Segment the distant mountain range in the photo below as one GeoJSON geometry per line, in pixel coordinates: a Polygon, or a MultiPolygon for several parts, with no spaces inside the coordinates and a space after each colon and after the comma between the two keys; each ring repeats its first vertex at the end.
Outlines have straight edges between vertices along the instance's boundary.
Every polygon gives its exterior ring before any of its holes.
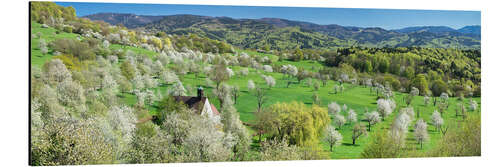
{"type": "Polygon", "coordinates": [[[380,28],[366,28],[343,26],[334,24],[326,25],[322,25],[306,22],[289,20],[277,18],[245,19],[235,19],[228,17],[217,17],[190,15],[151,16],[128,14],[105,13],[83,16],[92,20],[101,20],[114,25],[121,24],[129,28],[136,28],[151,32],[163,31],[167,33],[176,34],[187,34],[191,33],[217,40],[225,41],[233,45],[244,48],[261,48],[268,45],[273,49],[292,49],[296,47],[307,48],[320,48],[324,49],[340,47],[358,46],[371,47],[415,47],[448,48],[479,49],[480,45],[481,35],[480,26],[467,26],[460,29],[455,29],[444,26],[432,26],[410,27],[393,30],[388,30],[380,28]]]}
{"type": "Polygon", "coordinates": [[[99,20],[104,21],[113,25],[116,25],[121,24],[128,28],[135,28],[138,26],[156,21],[161,19],[165,16],[152,16],[142,15],[128,14],[108,13],[98,13],[96,14],[95,14],[84,16],[84,18],[88,18],[91,20],[99,20]]]}

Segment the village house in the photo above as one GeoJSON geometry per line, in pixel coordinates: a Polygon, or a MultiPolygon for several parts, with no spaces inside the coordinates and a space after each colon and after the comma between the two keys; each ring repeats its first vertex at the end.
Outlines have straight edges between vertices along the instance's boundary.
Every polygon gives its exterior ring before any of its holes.
{"type": "Polygon", "coordinates": [[[219,123],[220,121],[220,114],[215,106],[208,101],[210,100],[206,97],[204,97],[203,89],[204,88],[200,87],[197,90],[197,96],[173,96],[174,99],[178,102],[182,102],[187,105],[187,107],[194,110],[196,114],[205,115],[206,115],[215,122],[219,123]]]}

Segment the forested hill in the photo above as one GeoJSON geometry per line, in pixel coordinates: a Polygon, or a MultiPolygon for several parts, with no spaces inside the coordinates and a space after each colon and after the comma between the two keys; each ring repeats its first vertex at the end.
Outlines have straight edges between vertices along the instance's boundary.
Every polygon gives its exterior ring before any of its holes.
{"type": "Polygon", "coordinates": [[[124,26],[128,28],[134,28],[144,24],[151,23],[151,22],[159,20],[163,18],[163,16],[149,16],[145,15],[125,14],[105,13],[96,13],[98,14],[94,14],[85,16],[85,18],[87,18],[93,20],[98,20],[107,22],[113,25],[117,25],[121,24],[124,26]]]}
{"type": "Polygon", "coordinates": [[[106,14],[98,14],[90,16],[83,16],[95,20],[99,20],[107,22],[111,24],[122,24],[130,28],[140,28],[149,31],[156,32],[161,31],[172,34],[187,34],[191,33],[217,40],[225,41],[231,44],[242,48],[287,50],[299,47],[305,49],[328,49],[342,47],[358,46],[365,47],[410,47],[480,49],[480,26],[467,26],[461,29],[456,30],[448,27],[432,26],[428,27],[412,27],[396,30],[388,30],[380,28],[371,28],[349,27],[334,24],[326,25],[320,25],[312,23],[275,18],[249,19],[235,19],[227,17],[215,17],[191,15],[149,16],[144,16],[125,14],[108,13],[106,14]]]}

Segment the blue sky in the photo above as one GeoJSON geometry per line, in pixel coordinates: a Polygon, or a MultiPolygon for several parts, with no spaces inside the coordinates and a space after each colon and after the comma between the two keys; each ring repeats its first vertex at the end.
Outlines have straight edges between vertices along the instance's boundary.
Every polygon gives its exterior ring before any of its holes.
{"type": "Polygon", "coordinates": [[[55,2],[63,6],[73,6],[76,10],[77,16],[83,16],[91,14],[106,12],[119,13],[131,13],[139,15],[162,15],[189,14],[209,16],[225,16],[235,18],[247,18],[254,19],[268,17],[310,22],[318,24],[336,24],[344,26],[369,27],[380,27],[386,29],[395,29],[413,26],[447,26],[457,29],[469,25],[481,25],[481,15],[479,11],[461,11],[439,10],[405,10],[383,9],[367,9],[345,8],[322,8],[278,7],[235,6],[190,5],[149,4],[113,3],[86,3],[64,2],[55,2]]]}

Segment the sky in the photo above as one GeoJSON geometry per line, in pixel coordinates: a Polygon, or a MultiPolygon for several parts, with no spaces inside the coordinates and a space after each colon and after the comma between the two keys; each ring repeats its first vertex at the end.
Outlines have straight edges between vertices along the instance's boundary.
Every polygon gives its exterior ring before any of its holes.
{"type": "Polygon", "coordinates": [[[78,17],[98,13],[130,13],[138,15],[164,15],[187,14],[210,16],[223,16],[235,18],[247,18],[251,19],[268,18],[279,18],[298,21],[305,21],[323,25],[330,24],[336,24],[344,26],[369,27],[378,27],[386,29],[397,29],[414,26],[447,26],[456,29],[471,25],[481,25],[481,13],[478,11],[462,11],[440,10],[406,10],[384,9],[367,9],[345,8],[321,8],[299,7],[284,7],[240,6],[202,5],[145,4],[119,3],[91,3],[69,2],[55,2],[63,6],[74,6],[78,17]]]}

